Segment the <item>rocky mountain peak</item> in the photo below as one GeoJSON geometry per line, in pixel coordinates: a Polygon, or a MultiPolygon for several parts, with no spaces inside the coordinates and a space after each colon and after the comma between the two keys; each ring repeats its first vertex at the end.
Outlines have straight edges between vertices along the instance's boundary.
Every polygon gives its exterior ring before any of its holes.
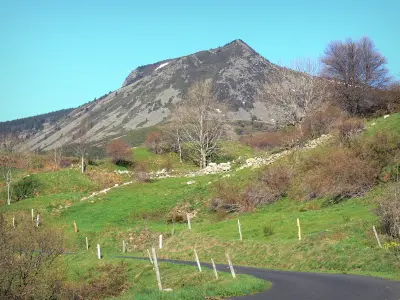
{"type": "Polygon", "coordinates": [[[178,58],[169,59],[165,60],[159,62],[138,67],[129,74],[126,78],[122,85],[122,87],[129,85],[147,76],[152,75],[154,71],[157,71],[165,67],[170,64],[183,59],[186,61],[195,61],[195,67],[202,67],[196,64],[196,62],[208,63],[206,61],[221,61],[226,60],[227,57],[240,56],[244,57],[253,55],[257,55],[259,54],[241,39],[237,39],[231,42],[230,42],[223,46],[204,51],[200,51],[196,53],[178,58]]]}
{"type": "Polygon", "coordinates": [[[282,68],[273,64],[259,54],[243,41],[238,39],[223,46],[194,53],[186,56],[169,59],[138,67],[127,76],[121,88],[96,101],[85,104],[71,112],[67,118],[38,132],[28,141],[27,146],[32,149],[51,149],[59,145],[73,142],[82,122],[90,124],[90,130],[86,133],[92,143],[97,143],[125,135],[131,130],[153,126],[168,119],[173,108],[180,103],[193,83],[200,80],[211,79],[213,83],[214,94],[218,101],[225,102],[231,111],[227,114],[233,120],[251,120],[255,118],[264,122],[272,127],[287,122],[288,110],[297,110],[295,104],[272,101],[268,104],[259,101],[259,93],[264,85],[281,79],[284,73],[282,68]]]}

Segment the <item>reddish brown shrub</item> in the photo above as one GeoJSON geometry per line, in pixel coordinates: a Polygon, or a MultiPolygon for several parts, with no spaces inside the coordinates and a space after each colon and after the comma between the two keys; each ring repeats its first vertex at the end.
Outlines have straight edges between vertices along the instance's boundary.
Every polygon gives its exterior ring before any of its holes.
{"type": "Polygon", "coordinates": [[[332,105],[328,104],[323,106],[319,109],[310,113],[310,114],[305,117],[301,124],[303,133],[303,135],[309,138],[313,139],[325,134],[329,133],[335,125],[335,124],[339,122],[344,118],[344,114],[339,107],[332,105]]]}
{"type": "MultiPolygon", "coordinates": [[[[272,191],[278,197],[284,196],[290,186],[295,175],[295,171],[293,167],[288,163],[283,163],[279,164],[275,164],[270,166],[264,171],[260,177],[260,181],[272,191]]],[[[276,200],[278,199],[273,199],[276,200]]]]}
{"type": "Polygon", "coordinates": [[[230,185],[224,182],[218,181],[215,185],[216,193],[216,197],[211,200],[210,205],[210,209],[214,211],[221,211],[229,213],[241,211],[245,210],[249,210],[246,203],[244,203],[243,194],[240,188],[234,185],[230,185]]]}
{"type": "Polygon", "coordinates": [[[145,145],[150,149],[150,151],[156,154],[161,154],[167,152],[167,147],[166,143],[165,138],[160,132],[150,132],[147,136],[145,141],[145,145]]]}
{"type": "Polygon", "coordinates": [[[349,146],[352,138],[357,135],[361,133],[365,128],[365,124],[364,120],[357,118],[348,118],[350,119],[345,119],[343,120],[337,125],[339,141],[344,145],[349,146]]]}
{"type": "Polygon", "coordinates": [[[342,199],[360,195],[367,191],[372,187],[376,180],[378,173],[377,167],[366,161],[359,158],[351,151],[347,149],[337,148],[329,148],[311,152],[301,161],[300,170],[301,170],[296,179],[296,183],[291,187],[290,196],[295,198],[307,200],[317,197],[325,197],[333,199],[342,199]]]}
{"type": "Polygon", "coordinates": [[[120,165],[130,165],[132,162],[132,152],[129,146],[126,142],[121,139],[117,139],[119,140],[115,140],[109,144],[108,145],[106,151],[107,149],[107,153],[112,159],[113,163],[120,165]]]}
{"type": "Polygon", "coordinates": [[[282,146],[282,141],[279,132],[263,132],[265,133],[260,133],[255,135],[249,136],[244,136],[240,138],[240,142],[253,148],[258,149],[264,149],[277,148],[282,146]]]}
{"type": "Polygon", "coordinates": [[[260,177],[258,181],[243,189],[223,182],[216,182],[216,188],[217,196],[211,201],[210,206],[213,211],[221,211],[229,213],[240,211],[250,211],[260,205],[273,203],[286,194],[287,191],[295,174],[292,168],[288,165],[275,165],[269,167],[260,177]]]}

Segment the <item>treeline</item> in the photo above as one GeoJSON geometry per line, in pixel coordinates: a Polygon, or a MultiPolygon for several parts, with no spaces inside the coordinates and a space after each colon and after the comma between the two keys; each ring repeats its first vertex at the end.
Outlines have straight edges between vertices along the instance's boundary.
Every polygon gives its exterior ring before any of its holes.
{"type": "Polygon", "coordinates": [[[25,131],[37,131],[43,129],[43,123],[54,123],[63,117],[67,116],[74,108],[70,108],[68,109],[64,109],[48,113],[20,119],[12,120],[13,121],[0,122],[0,133],[19,133],[25,131]]]}

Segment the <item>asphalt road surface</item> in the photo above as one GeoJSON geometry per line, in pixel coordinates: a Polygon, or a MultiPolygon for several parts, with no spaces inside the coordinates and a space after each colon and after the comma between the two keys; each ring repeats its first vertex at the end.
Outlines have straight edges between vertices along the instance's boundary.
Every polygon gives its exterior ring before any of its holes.
{"type": "MultiPolygon", "coordinates": [[[[232,299],[258,300],[262,299],[273,300],[400,300],[400,282],[386,280],[377,278],[362,276],[334,274],[328,274],[297,272],[283,271],[263,269],[250,267],[234,266],[235,271],[239,274],[248,274],[271,282],[273,287],[261,293],[253,295],[235,297],[232,299]]],[[[178,264],[195,265],[195,262],[163,259],[158,259],[158,261],[178,264]]],[[[228,265],[217,264],[217,270],[222,271],[229,272],[228,265]]],[[[127,256],[117,256],[120,258],[145,259],[127,256]]],[[[210,264],[202,263],[202,266],[212,268],[210,264]]]]}

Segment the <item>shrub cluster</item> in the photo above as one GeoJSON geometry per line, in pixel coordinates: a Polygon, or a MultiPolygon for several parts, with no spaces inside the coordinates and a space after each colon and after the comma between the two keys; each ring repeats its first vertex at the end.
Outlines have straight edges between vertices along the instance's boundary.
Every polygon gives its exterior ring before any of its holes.
{"type": "MultiPolygon", "coordinates": [[[[335,130],[337,139],[335,143],[305,151],[298,151],[277,163],[267,166],[261,173],[257,179],[243,188],[233,187],[226,184],[216,184],[216,195],[210,204],[213,210],[226,213],[251,210],[258,205],[272,203],[285,196],[302,201],[317,198],[325,198],[331,202],[336,202],[347,198],[360,196],[372,188],[379,180],[388,181],[399,178],[400,140],[400,132],[395,130],[379,131],[361,134],[365,127],[365,123],[362,119],[334,117],[330,128],[335,130]]],[[[395,214],[399,214],[397,202],[382,201],[377,212],[381,217],[383,230],[393,236],[395,214]]],[[[326,130],[321,127],[315,126],[321,130],[326,130]]]]}
{"type": "Polygon", "coordinates": [[[114,173],[97,171],[98,170],[91,170],[85,173],[91,179],[91,181],[95,183],[97,187],[102,188],[106,188],[116,185],[114,184],[119,184],[123,181],[120,176],[114,173]]]}
{"type": "Polygon", "coordinates": [[[373,164],[356,156],[353,152],[348,149],[332,147],[310,151],[300,158],[297,175],[290,187],[289,196],[301,200],[308,200],[313,198],[326,197],[334,200],[338,200],[361,195],[370,189],[375,183],[379,171],[373,164]]]}
{"type": "Polygon", "coordinates": [[[30,216],[22,214],[18,218],[14,228],[2,213],[0,215],[0,264],[1,268],[0,277],[0,299],[9,299],[13,300],[28,299],[57,299],[61,292],[65,278],[63,278],[65,271],[63,260],[59,258],[63,251],[63,239],[62,232],[54,228],[48,228],[44,226],[35,227],[30,220],[30,216]]]}
{"type": "Polygon", "coordinates": [[[224,182],[216,182],[216,195],[211,201],[210,206],[213,211],[218,211],[228,213],[242,211],[250,211],[260,205],[273,203],[286,194],[292,178],[295,174],[293,168],[287,165],[274,165],[269,168],[252,184],[243,189],[239,187],[230,185],[224,182]]]}
{"type": "Polygon", "coordinates": [[[38,192],[39,188],[40,188],[41,184],[38,178],[34,176],[30,176],[22,178],[18,181],[17,181],[11,185],[11,198],[16,201],[19,201],[25,199],[34,197],[36,192],[38,192]]]}
{"type": "Polygon", "coordinates": [[[111,297],[116,297],[129,287],[127,280],[127,268],[126,264],[122,262],[121,264],[115,265],[106,263],[89,270],[83,275],[81,279],[84,283],[75,284],[71,283],[66,284],[62,294],[62,299],[88,299],[90,300],[101,299],[108,296],[111,297]]]}
{"type": "Polygon", "coordinates": [[[378,205],[375,211],[380,219],[380,228],[382,232],[394,238],[400,239],[400,182],[395,182],[389,186],[385,193],[378,199],[378,205]]]}
{"type": "Polygon", "coordinates": [[[303,119],[300,123],[295,126],[287,126],[278,131],[258,133],[254,135],[241,137],[240,141],[244,144],[259,149],[290,148],[299,145],[303,145],[307,140],[314,139],[335,129],[345,117],[345,114],[336,106],[330,105],[326,105],[312,112],[303,119]]]}

